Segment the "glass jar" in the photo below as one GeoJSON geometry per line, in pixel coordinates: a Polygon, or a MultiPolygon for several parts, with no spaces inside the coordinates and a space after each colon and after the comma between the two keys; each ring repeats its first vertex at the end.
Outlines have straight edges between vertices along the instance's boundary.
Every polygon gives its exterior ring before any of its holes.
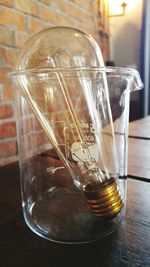
{"type": "Polygon", "coordinates": [[[22,197],[22,203],[25,220],[29,227],[36,233],[44,238],[58,242],[69,243],[78,243],[89,242],[104,237],[113,231],[118,225],[125,214],[126,198],[127,161],[128,139],[128,125],[130,92],[142,88],[142,84],[137,71],[123,68],[100,68],[93,67],[89,68],[58,68],[53,69],[49,68],[28,70],[11,73],[10,77],[21,94],[17,93],[17,122],[19,150],[19,157],[22,197]],[[91,184],[87,178],[86,168],[88,168],[90,179],[103,180],[101,190],[90,191],[91,184]],[[108,87],[110,106],[112,112],[115,140],[112,131],[112,122],[109,116],[109,103],[107,103],[107,93],[104,89],[108,87]],[[83,147],[82,141],[77,137],[79,127],[84,135],[84,140],[87,146],[83,147]],[[96,159],[97,165],[87,164],[89,154],[92,159],[96,159]],[[98,178],[93,172],[97,168],[102,172],[98,178]],[[67,99],[65,99],[62,92],[65,86],[67,87],[67,99]],[[70,110],[73,107],[75,115],[74,119],[70,114],[70,110]],[[113,195],[115,202],[108,204],[111,200],[110,195],[113,195]],[[114,147],[114,139],[117,146],[117,154],[114,147]],[[117,163],[117,155],[119,158],[119,167],[117,163]],[[72,104],[67,104],[68,98],[72,104]]]}

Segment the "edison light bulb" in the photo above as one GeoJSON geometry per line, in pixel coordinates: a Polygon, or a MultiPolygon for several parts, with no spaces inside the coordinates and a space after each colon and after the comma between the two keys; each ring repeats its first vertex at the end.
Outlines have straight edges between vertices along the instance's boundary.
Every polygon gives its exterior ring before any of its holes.
{"type": "Polygon", "coordinates": [[[64,27],[56,27],[37,34],[26,43],[21,51],[17,65],[17,72],[10,75],[19,88],[21,94],[27,101],[40,123],[62,162],[69,171],[77,188],[82,191],[86,198],[89,207],[95,216],[106,217],[114,217],[121,209],[123,204],[119,188],[117,183],[118,175],[118,162],[115,145],[115,141],[107,89],[107,83],[104,71],[98,68],[103,62],[101,52],[97,44],[92,37],[75,29],[64,27]]]}

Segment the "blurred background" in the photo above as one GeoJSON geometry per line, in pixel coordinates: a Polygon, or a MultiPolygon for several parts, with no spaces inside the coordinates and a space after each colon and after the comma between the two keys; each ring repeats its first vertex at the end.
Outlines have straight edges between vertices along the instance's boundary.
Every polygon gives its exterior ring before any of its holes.
{"type": "MultiPolygon", "coordinates": [[[[24,0],[0,0],[0,166],[16,161],[18,158],[16,130],[15,105],[15,93],[7,77],[7,73],[13,70],[15,65],[20,48],[29,37],[44,28],[56,26],[68,26],[77,28],[90,34],[95,38],[101,48],[106,66],[111,66],[128,67],[137,69],[140,73],[145,85],[143,92],[136,92],[131,94],[130,115],[130,120],[135,120],[147,116],[150,112],[150,97],[149,88],[150,78],[149,74],[150,62],[150,1],[146,0],[129,0],[131,1],[111,0],[24,0]]],[[[27,126],[30,128],[30,124],[27,126]]]]}

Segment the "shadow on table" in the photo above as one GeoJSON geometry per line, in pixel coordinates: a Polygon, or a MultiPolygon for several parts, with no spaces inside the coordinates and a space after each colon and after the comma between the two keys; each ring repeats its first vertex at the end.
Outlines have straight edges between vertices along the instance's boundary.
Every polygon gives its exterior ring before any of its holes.
{"type": "Polygon", "coordinates": [[[3,244],[0,248],[1,253],[0,258],[0,267],[9,267],[7,266],[15,267],[21,266],[22,267],[56,267],[60,266],[73,267],[100,267],[100,266],[104,267],[111,266],[116,267],[127,266],[125,263],[123,247],[124,241],[124,236],[123,234],[125,225],[123,221],[119,228],[114,233],[102,240],[94,242],[88,244],[76,245],[68,245],[60,244],[48,241],[41,238],[32,233],[27,227],[22,219],[18,221],[13,221],[11,225],[7,225],[3,226],[3,230],[1,234],[1,239],[0,243],[3,244]]]}

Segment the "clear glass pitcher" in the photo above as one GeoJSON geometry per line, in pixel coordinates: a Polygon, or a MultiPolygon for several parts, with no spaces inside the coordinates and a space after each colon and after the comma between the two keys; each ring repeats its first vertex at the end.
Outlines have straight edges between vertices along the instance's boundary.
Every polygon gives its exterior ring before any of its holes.
{"type": "Polygon", "coordinates": [[[19,156],[22,196],[22,203],[25,221],[34,232],[47,239],[59,242],[74,243],[89,242],[103,237],[114,231],[125,214],[126,198],[127,158],[128,144],[128,124],[130,91],[142,89],[142,83],[137,71],[123,68],[93,68],[41,69],[20,71],[9,74],[11,79],[21,94],[17,93],[17,123],[19,147],[19,156]],[[105,86],[108,86],[110,104],[113,118],[113,122],[119,162],[119,166],[114,144],[114,138],[112,130],[112,122],[108,110],[105,86]],[[65,95],[61,95],[65,86],[67,91],[67,99],[63,100],[65,95]],[[70,108],[74,109],[75,118],[70,115],[70,108]],[[102,180],[102,185],[97,190],[97,182],[102,180]],[[84,135],[84,143],[80,139],[80,135],[84,135]],[[68,99],[72,106],[67,105],[68,99]],[[92,182],[88,182],[89,176],[92,182]],[[43,122],[41,123],[41,113],[43,122]],[[94,189],[90,187],[94,184],[94,189]],[[63,82],[63,90],[61,87],[63,82]],[[71,101],[69,98],[71,93],[71,101]]]}

